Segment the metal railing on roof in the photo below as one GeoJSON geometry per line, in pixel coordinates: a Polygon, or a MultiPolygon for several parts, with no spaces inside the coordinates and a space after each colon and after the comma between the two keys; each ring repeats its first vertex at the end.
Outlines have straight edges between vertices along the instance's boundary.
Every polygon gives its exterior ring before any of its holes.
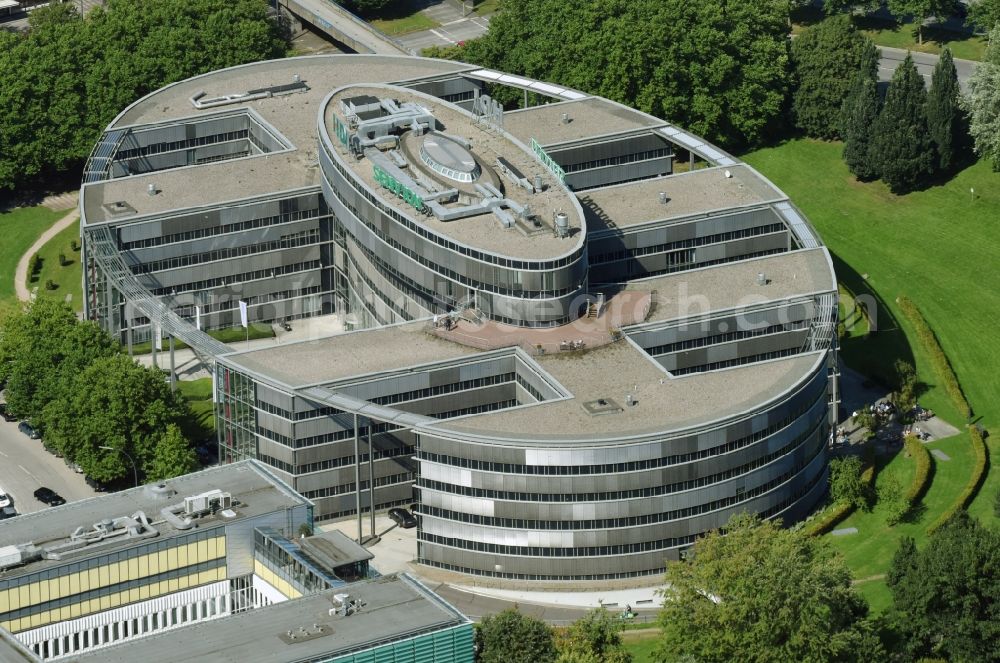
{"type": "Polygon", "coordinates": [[[102,181],[109,178],[112,161],[122,141],[129,132],[123,129],[114,129],[103,134],[101,139],[95,146],[85,165],[82,179],[85,184],[102,181]]]}
{"type": "Polygon", "coordinates": [[[183,341],[193,350],[206,365],[214,364],[215,358],[219,355],[232,352],[233,348],[198,329],[173,311],[170,303],[152,293],[141,283],[121,257],[111,231],[105,226],[95,226],[88,231],[90,253],[106,276],[123,295],[130,306],[146,317],[165,334],[183,341]]]}

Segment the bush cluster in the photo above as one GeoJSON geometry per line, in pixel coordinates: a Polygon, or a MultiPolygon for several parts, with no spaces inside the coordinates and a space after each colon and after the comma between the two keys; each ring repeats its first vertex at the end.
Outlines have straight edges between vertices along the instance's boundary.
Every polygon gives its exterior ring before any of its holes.
{"type": "Polygon", "coordinates": [[[32,255],[30,259],[29,258],[28,273],[29,277],[33,277],[37,275],[41,268],[41,258],[37,253],[32,255]]]}
{"type": "Polygon", "coordinates": [[[968,430],[975,459],[975,464],[968,482],[962,492],[955,501],[927,530],[928,534],[934,533],[938,529],[953,516],[968,506],[975,497],[985,478],[988,464],[988,452],[984,436],[976,426],[970,426],[968,430]]]}
{"type": "Polygon", "coordinates": [[[971,416],[972,412],[948,359],[940,345],[938,340],[922,314],[913,302],[904,295],[900,295],[897,301],[903,313],[916,330],[919,341],[930,357],[934,369],[944,385],[946,391],[960,415],[968,420],[971,416]]]}
{"type": "MultiPolygon", "coordinates": [[[[854,511],[855,505],[848,503],[835,503],[823,515],[805,527],[806,534],[810,536],[817,536],[827,533],[854,511]]],[[[861,476],[863,482],[869,489],[873,488],[876,474],[876,464],[873,457],[868,457],[866,461],[866,467],[861,476]]]]}

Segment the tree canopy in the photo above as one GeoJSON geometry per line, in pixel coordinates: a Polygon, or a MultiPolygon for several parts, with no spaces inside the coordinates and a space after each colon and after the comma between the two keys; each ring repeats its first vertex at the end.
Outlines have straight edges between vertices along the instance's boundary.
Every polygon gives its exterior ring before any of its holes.
{"type": "Polygon", "coordinates": [[[725,535],[716,531],[697,541],[686,561],[668,565],[660,623],[662,635],[656,661],[695,660],[705,662],[743,661],[753,663],[788,661],[812,662],[850,660],[883,660],[881,646],[865,618],[869,609],[863,598],[852,588],[850,572],[841,558],[833,553],[826,542],[799,531],[782,529],[778,523],[760,520],[756,515],[738,514],[729,521],[725,535]]]}
{"type": "Polygon", "coordinates": [[[862,51],[858,69],[841,107],[840,125],[841,135],[844,140],[843,158],[852,173],[862,181],[876,179],[880,173],[871,148],[871,144],[874,125],[880,110],[880,99],[878,90],[877,73],[879,52],[870,42],[862,51]]]}
{"type": "Polygon", "coordinates": [[[32,12],[30,31],[16,36],[3,33],[0,48],[0,148],[0,189],[10,189],[32,183],[37,178],[81,165],[106,125],[128,104],[166,84],[211,70],[283,55],[286,48],[275,24],[267,17],[267,4],[262,0],[107,0],[103,7],[95,7],[84,19],[75,11],[75,3],[55,3],[32,12]]]}
{"type": "Polygon", "coordinates": [[[922,551],[916,549],[911,540],[902,540],[886,579],[894,600],[897,627],[903,635],[908,653],[914,658],[937,656],[953,661],[1000,662],[1000,535],[961,511],[931,535],[922,551]]]}
{"type": "Polygon", "coordinates": [[[553,663],[557,654],[551,628],[540,620],[524,615],[515,608],[508,608],[502,612],[484,617],[476,627],[477,663],[553,663]]]}
{"type": "Polygon", "coordinates": [[[872,157],[877,164],[880,176],[894,193],[906,193],[917,188],[925,182],[932,172],[936,160],[935,149],[927,126],[926,105],[927,96],[922,77],[921,78],[909,53],[894,73],[881,111],[876,121],[871,141],[872,157]]]}
{"type": "Polygon", "coordinates": [[[1000,0],[971,0],[968,4],[968,15],[967,22],[979,29],[985,32],[989,32],[1000,23],[1000,0]]]}
{"type": "Polygon", "coordinates": [[[944,19],[951,15],[956,10],[957,0],[887,0],[886,4],[891,14],[899,20],[905,20],[908,16],[913,18],[917,28],[918,42],[922,44],[922,30],[924,22],[931,18],[944,19]]]}
{"type": "Polygon", "coordinates": [[[960,99],[960,104],[969,116],[969,133],[973,139],[975,152],[990,161],[994,171],[1000,172],[1000,24],[992,29],[984,61],[978,65],[969,80],[969,93],[960,99]]]}
{"type": "Polygon", "coordinates": [[[849,456],[842,458],[835,458],[830,461],[830,471],[829,488],[831,500],[836,503],[849,504],[858,509],[869,510],[872,499],[871,490],[862,477],[863,466],[861,460],[856,456],[849,456]]]}
{"type": "Polygon", "coordinates": [[[863,58],[875,47],[869,39],[858,31],[847,14],[839,14],[828,18],[799,35],[792,43],[792,61],[797,85],[792,94],[792,109],[796,125],[809,136],[826,139],[840,138],[841,107],[863,63],[863,58]]]}
{"type": "Polygon", "coordinates": [[[575,622],[558,637],[556,644],[559,653],[555,663],[631,663],[632,659],[631,654],[624,648],[620,635],[622,624],[619,619],[605,608],[597,608],[575,622]]]}
{"type": "MultiPolygon", "coordinates": [[[[618,101],[674,122],[714,142],[730,147],[759,141],[782,121],[789,84],[788,0],[764,0],[752,3],[720,0],[504,0],[485,37],[469,42],[455,54],[459,59],[573,87],[618,101]]],[[[506,103],[516,103],[521,94],[513,92],[499,98],[506,103]]]]}
{"type": "Polygon", "coordinates": [[[933,71],[931,85],[927,101],[927,119],[929,132],[935,145],[938,157],[937,168],[942,171],[949,171],[954,167],[960,156],[966,133],[963,113],[959,105],[960,88],[957,73],[950,49],[945,47],[933,71]]]}

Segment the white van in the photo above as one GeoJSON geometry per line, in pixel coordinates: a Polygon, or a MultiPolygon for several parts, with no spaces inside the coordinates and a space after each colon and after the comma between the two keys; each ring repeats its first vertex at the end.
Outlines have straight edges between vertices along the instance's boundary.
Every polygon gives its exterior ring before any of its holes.
{"type": "Polygon", "coordinates": [[[5,492],[1,486],[0,489],[0,509],[11,506],[11,500],[9,496],[5,492]]]}

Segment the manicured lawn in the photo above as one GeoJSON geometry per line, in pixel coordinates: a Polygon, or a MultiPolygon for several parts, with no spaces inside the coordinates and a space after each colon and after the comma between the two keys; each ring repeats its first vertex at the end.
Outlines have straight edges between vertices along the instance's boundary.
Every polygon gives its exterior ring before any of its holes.
{"type": "Polygon", "coordinates": [[[980,61],[984,58],[986,41],[983,37],[958,33],[931,25],[923,27],[923,43],[919,45],[915,25],[911,23],[900,24],[870,19],[855,19],[856,25],[878,45],[886,46],[920,52],[938,54],[947,46],[955,58],[980,61]]]}
{"type": "Polygon", "coordinates": [[[416,2],[412,1],[398,3],[394,6],[393,13],[385,18],[371,19],[371,24],[381,31],[389,35],[400,35],[413,32],[431,29],[439,26],[440,24],[419,10],[425,5],[420,2],[416,2]]]}
{"type": "Polygon", "coordinates": [[[42,268],[33,282],[29,277],[28,289],[36,287],[39,296],[51,297],[64,301],[69,294],[70,304],[74,310],[82,310],[83,305],[82,292],[82,270],[79,250],[74,251],[70,243],[75,240],[79,243],[79,228],[77,224],[72,224],[54,237],[38,252],[42,262],[42,268]],[[46,290],[45,283],[51,279],[56,286],[55,290],[46,290]],[[60,266],[59,259],[60,253],[66,257],[68,264],[60,266]]]}
{"type": "MultiPolygon", "coordinates": [[[[234,344],[245,341],[249,338],[251,340],[265,338],[272,338],[276,335],[270,324],[251,323],[247,329],[241,327],[206,331],[207,334],[227,344],[234,344]]],[[[151,341],[133,344],[133,354],[149,354],[151,350],[151,341]]],[[[174,350],[188,348],[187,344],[179,340],[175,340],[174,350]]],[[[162,345],[164,351],[168,350],[167,341],[164,337],[162,345]]]]}
{"type": "Polygon", "coordinates": [[[189,439],[197,441],[215,432],[215,425],[214,405],[212,401],[212,378],[202,378],[202,379],[178,382],[178,390],[188,401],[191,407],[193,416],[191,421],[185,422],[183,427],[185,435],[189,439]]]}
{"type": "Polygon", "coordinates": [[[994,324],[1000,313],[1000,264],[996,247],[1000,246],[1000,177],[983,162],[971,166],[946,183],[901,197],[891,194],[882,183],[858,184],[840,160],[841,144],[808,140],[794,140],[773,148],[761,149],[743,157],[784,190],[811,220],[834,255],[839,280],[858,296],[868,291],[883,302],[876,311],[877,330],[868,338],[850,338],[844,342],[843,353],[848,363],[866,373],[889,373],[894,358],[914,359],[920,379],[929,386],[919,400],[956,425],[963,424],[942,390],[921,348],[907,342],[902,330],[911,333],[893,301],[905,292],[923,312],[949,358],[977,416],[990,429],[1000,425],[1000,347],[995,341],[994,324]]]}
{"type": "Polygon", "coordinates": [[[653,659],[652,655],[660,636],[658,629],[657,630],[627,631],[622,632],[622,639],[626,649],[632,654],[633,659],[633,663],[652,663],[653,659]]]}
{"type": "Polygon", "coordinates": [[[41,233],[66,214],[65,210],[55,212],[39,206],[26,208],[17,208],[8,212],[0,212],[0,235],[3,239],[0,243],[0,302],[13,302],[15,298],[14,277],[16,266],[23,253],[28,249],[41,233]]]}
{"type": "MultiPolygon", "coordinates": [[[[868,375],[889,375],[894,358],[912,360],[926,389],[919,401],[959,427],[964,424],[941,389],[922,349],[906,337],[915,338],[896,307],[895,298],[904,292],[917,304],[934,330],[952,364],[978,420],[994,432],[988,442],[992,458],[998,457],[1000,428],[1000,347],[995,341],[994,322],[1000,314],[1000,263],[996,247],[1000,246],[1000,176],[983,163],[973,165],[945,183],[903,197],[892,195],[882,183],[862,184],[853,179],[840,159],[841,144],[806,140],[796,140],[745,155],[744,159],[783,189],[811,220],[833,253],[839,280],[855,295],[869,294],[878,300],[875,321],[877,330],[869,337],[849,335],[842,343],[842,355],[848,364],[868,375]]],[[[966,432],[931,444],[931,448],[941,448],[952,460],[936,461],[933,481],[913,521],[888,527],[877,506],[873,513],[856,512],[837,528],[858,527],[858,535],[826,538],[842,553],[857,580],[885,574],[901,535],[913,536],[920,546],[926,539],[926,529],[958,496],[969,478],[973,462],[966,432]]],[[[968,511],[992,527],[997,525],[992,502],[1000,486],[1000,473],[991,471],[968,511]]],[[[884,609],[892,602],[883,579],[863,580],[858,587],[876,610],[884,609]]],[[[905,486],[913,472],[912,460],[900,456],[893,458],[884,471],[896,472],[905,486]]]]}

